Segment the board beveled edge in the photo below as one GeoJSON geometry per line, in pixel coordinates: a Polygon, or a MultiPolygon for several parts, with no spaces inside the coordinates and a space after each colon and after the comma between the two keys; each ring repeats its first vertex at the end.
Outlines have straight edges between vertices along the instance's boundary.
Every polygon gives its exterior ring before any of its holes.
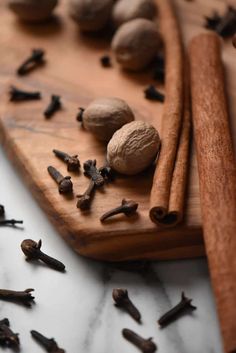
{"type": "Polygon", "coordinates": [[[165,229],[154,232],[136,232],[118,233],[103,235],[91,233],[88,240],[88,234],[84,235],[81,231],[77,233],[72,233],[68,228],[63,218],[55,217],[55,211],[41,190],[38,182],[34,181],[25,166],[23,157],[17,151],[17,147],[8,134],[0,117],[0,141],[9,159],[19,171],[24,182],[29,188],[32,194],[38,203],[65,241],[80,255],[97,260],[109,261],[154,260],[166,260],[186,258],[200,257],[205,255],[202,232],[201,227],[188,228],[179,226],[174,228],[165,229]]]}

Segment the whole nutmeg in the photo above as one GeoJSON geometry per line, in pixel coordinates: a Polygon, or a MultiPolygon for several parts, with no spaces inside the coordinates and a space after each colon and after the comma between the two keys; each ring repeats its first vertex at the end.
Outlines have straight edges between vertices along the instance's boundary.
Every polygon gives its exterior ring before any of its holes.
{"type": "Polygon", "coordinates": [[[51,15],[53,10],[56,6],[58,2],[58,0],[8,0],[8,6],[21,20],[35,22],[39,22],[48,19],[51,15]]]}
{"type": "Polygon", "coordinates": [[[97,139],[104,141],[109,141],[116,130],[120,129],[123,125],[128,123],[134,120],[134,115],[131,109],[125,101],[121,99],[112,97],[102,98],[97,99],[90,103],[88,107],[84,111],[82,117],[83,127],[87,130],[94,134],[97,139]]]}
{"type": "Polygon", "coordinates": [[[107,160],[111,168],[122,174],[130,175],[134,175],[146,169],[154,160],[160,148],[160,138],[156,129],[148,123],[141,121],[135,121],[127,124],[117,131],[114,134],[107,147],[107,160]]]}
{"type": "Polygon", "coordinates": [[[69,5],[69,12],[71,17],[77,22],[79,26],[81,31],[97,31],[102,29],[107,23],[110,18],[111,13],[113,4],[113,0],[70,0],[69,5]]]}
{"type": "Polygon", "coordinates": [[[114,36],[112,42],[112,49],[114,52],[116,59],[121,65],[123,68],[136,71],[144,68],[150,63],[157,53],[161,43],[160,35],[157,29],[157,25],[153,22],[149,20],[145,19],[135,19],[125,23],[119,27],[114,36]]]}
{"type": "Polygon", "coordinates": [[[124,23],[133,19],[140,18],[153,19],[156,13],[156,6],[153,0],[118,0],[115,4],[112,11],[112,20],[116,27],[117,27],[124,23]]]}

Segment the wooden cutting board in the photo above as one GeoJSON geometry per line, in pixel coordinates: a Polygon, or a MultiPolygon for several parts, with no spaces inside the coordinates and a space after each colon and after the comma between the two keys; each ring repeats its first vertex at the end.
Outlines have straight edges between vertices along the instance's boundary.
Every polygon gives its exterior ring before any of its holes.
{"type": "MultiPolygon", "coordinates": [[[[148,84],[153,83],[150,72],[135,74],[122,72],[113,59],[113,68],[106,69],[101,67],[99,58],[109,52],[109,40],[98,36],[81,35],[75,23],[67,16],[67,1],[61,1],[53,21],[39,25],[32,25],[20,23],[6,7],[5,0],[0,4],[1,18],[0,95],[0,135],[1,141],[10,159],[20,171],[24,180],[41,206],[64,238],[79,254],[96,259],[114,261],[144,259],[169,259],[202,256],[204,251],[201,227],[201,219],[197,167],[195,153],[191,151],[191,166],[186,206],[185,219],[182,225],[172,229],[158,229],[150,220],[148,215],[150,190],[152,183],[153,170],[134,177],[117,177],[114,183],[105,186],[103,190],[98,190],[93,201],[91,211],[83,213],[76,208],[76,194],[84,193],[89,181],[83,174],[71,174],[74,185],[74,196],[69,199],[58,194],[57,186],[47,173],[47,165],[54,165],[66,176],[66,166],[52,154],[52,148],[64,150],[72,154],[78,153],[80,160],[96,159],[99,166],[103,164],[105,156],[105,146],[98,142],[87,132],[81,129],[75,119],[79,105],[85,107],[94,98],[102,96],[115,96],[125,99],[135,112],[137,120],[147,120],[160,130],[163,104],[144,100],[143,90],[148,84]],[[47,64],[25,77],[20,78],[15,75],[15,70],[32,48],[45,48],[47,55],[47,64]],[[121,215],[101,225],[99,218],[106,211],[120,204],[122,198],[132,199],[140,203],[138,217],[127,218],[121,215]],[[41,101],[17,103],[10,103],[8,95],[9,86],[13,84],[30,90],[41,90],[43,97],[41,101]],[[62,96],[63,109],[50,120],[45,120],[42,113],[49,102],[51,94],[58,94],[62,96]]],[[[213,9],[224,10],[224,1],[204,0],[191,1],[175,0],[186,42],[195,34],[202,30],[203,16],[211,13],[213,9]]],[[[229,41],[223,44],[233,131],[236,137],[236,113],[236,101],[234,97],[236,90],[236,71],[235,60],[236,52],[229,41]]]]}

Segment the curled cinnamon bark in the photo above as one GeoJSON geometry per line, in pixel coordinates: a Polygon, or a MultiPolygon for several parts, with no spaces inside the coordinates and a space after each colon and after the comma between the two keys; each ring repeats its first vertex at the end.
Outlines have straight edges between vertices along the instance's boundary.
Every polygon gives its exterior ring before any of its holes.
{"type": "Polygon", "coordinates": [[[150,201],[150,217],[153,222],[162,226],[173,226],[181,221],[183,214],[184,196],[186,183],[190,122],[188,88],[188,83],[184,89],[183,73],[184,61],[184,54],[183,47],[179,25],[170,1],[164,0],[157,0],[160,22],[160,30],[162,34],[165,47],[166,69],[166,77],[165,92],[166,96],[162,121],[162,146],[154,177],[150,201]],[[185,98],[185,108],[184,105],[184,91],[186,91],[185,98]],[[181,125],[182,131],[180,138],[181,125]]]}
{"type": "Polygon", "coordinates": [[[205,244],[213,287],[215,293],[216,301],[226,353],[236,352],[236,260],[235,252],[236,246],[236,165],[230,131],[224,85],[224,73],[221,60],[220,39],[215,33],[203,33],[194,38],[190,44],[190,65],[192,100],[194,135],[196,146],[200,184],[200,196],[205,244]]]}

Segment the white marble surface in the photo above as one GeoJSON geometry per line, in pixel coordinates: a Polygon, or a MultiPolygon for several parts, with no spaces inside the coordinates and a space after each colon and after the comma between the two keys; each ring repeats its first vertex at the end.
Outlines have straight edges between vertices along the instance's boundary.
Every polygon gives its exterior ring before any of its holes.
{"type": "Polygon", "coordinates": [[[35,288],[35,305],[29,310],[19,305],[0,301],[0,319],[8,316],[13,330],[20,333],[21,345],[21,351],[25,353],[40,353],[44,350],[32,340],[29,333],[30,329],[35,329],[50,337],[54,336],[61,347],[65,349],[67,353],[103,353],[138,352],[136,348],[122,338],[121,331],[124,327],[130,328],[145,337],[153,337],[161,353],[223,353],[213,296],[210,284],[207,264],[204,259],[157,263],[153,264],[147,274],[125,272],[113,269],[106,265],[94,262],[80,257],[71,250],[48,221],[46,216],[37,205],[12,165],[8,162],[0,146],[0,203],[5,205],[7,218],[24,219],[24,229],[16,229],[9,227],[0,228],[0,288],[20,290],[30,287],[35,288]],[[27,263],[20,249],[20,243],[25,238],[42,239],[44,251],[56,256],[66,264],[67,272],[63,274],[48,268],[27,263]],[[190,297],[194,299],[194,304],[199,308],[191,315],[187,315],[163,330],[159,329],[156,322],[159,316],[174,304],[179,301],[182,289],[190,297]],[[113,287],[124,287],[128,289],[131,297],[141,311],[143,319],[142,325],[138,325],[127,315],[114,307],[111,296],[113,287]]]}

